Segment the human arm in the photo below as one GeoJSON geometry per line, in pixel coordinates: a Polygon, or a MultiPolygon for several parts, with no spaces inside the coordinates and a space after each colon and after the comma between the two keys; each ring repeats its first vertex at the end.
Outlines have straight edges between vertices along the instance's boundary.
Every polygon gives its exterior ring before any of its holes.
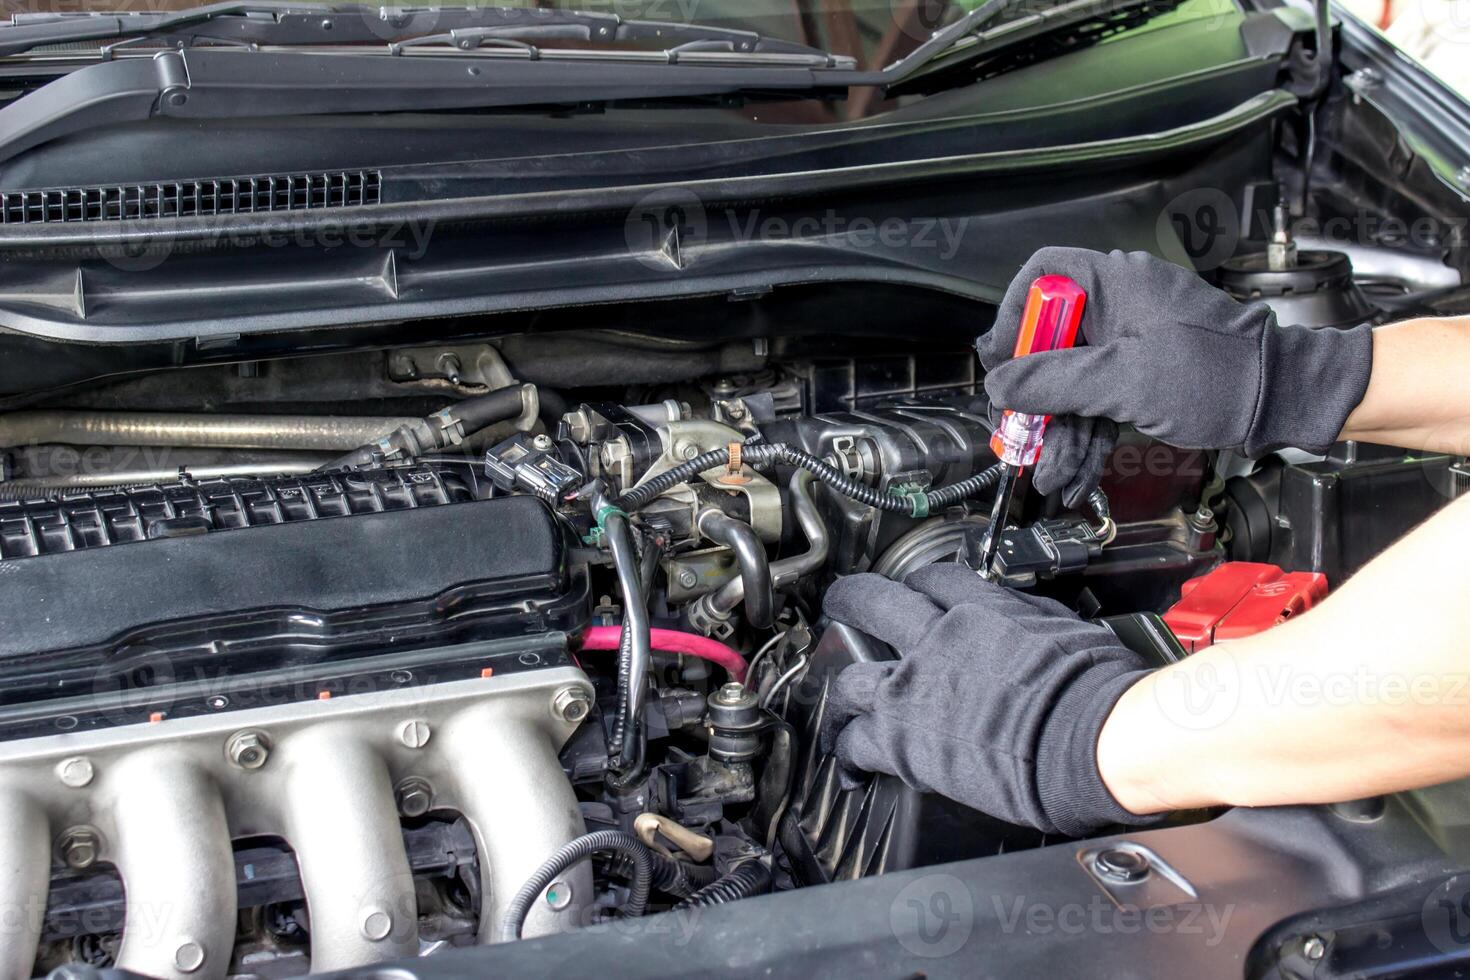
{"type": "Polygon", "coordinates": [[[1210,647],[1175,665],[1144,676],[1119,699],[1098,735],[1097,762],[1105,784],[1121,806],[1136,813],[1211,806],[1333,802],[1424,786],[1470,775],[1470,641],[1459,614],[1470,605],[1470,497],[1455,501],[1359,571],[1316,608],[1264,633],[1210,647]]]}
{"type": "Polygon", "coordinates": [[[1463,454],[1470,450],[1470,387],[1465,380],[1466,365],[1470,365],[1470,316],[1439,318],[1419,318],[1377,328],[1373,333],[1373,366],[1366,394],[1347,418],[1340,438],[1427,451],[1463,454]]]}

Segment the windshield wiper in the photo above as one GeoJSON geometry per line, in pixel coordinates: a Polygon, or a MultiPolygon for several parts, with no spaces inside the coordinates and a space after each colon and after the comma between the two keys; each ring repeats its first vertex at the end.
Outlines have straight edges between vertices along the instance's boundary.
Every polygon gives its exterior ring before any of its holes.
{"type": "MultiPolygon", "coordinates": [[[[678,60],[679,56],[697,53],[742,57],[751,62],[780,58],[802,58],[831,67],[856,67],[853,61],[804,44],[767,37],[756,32],[691,23],[623,19],[617,15],[527,7],[449,7],[392,9],[353,4],[339,5],[252,0],[248,2],[222,2],[172,12],[15,14],[10,25],[0,26],[0,56],[17,55],[41,46],[91,41],[153,39],[174,43],[218,42],[274,46],[321,45],[387,45],[390,54],[436,44],[470,51],[485,42],[538,50],[530,41],[564,39],[592,45],[659,44],[661,50],[606,52],[678,60]]],[[[596,50],[580,52],[585,57],[604,54],[596,50]]]]}

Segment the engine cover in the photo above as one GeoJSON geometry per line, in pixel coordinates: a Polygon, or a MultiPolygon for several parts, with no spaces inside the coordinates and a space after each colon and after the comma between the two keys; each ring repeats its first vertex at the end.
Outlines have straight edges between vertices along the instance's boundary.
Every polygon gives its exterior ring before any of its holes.
{"type": "MultiPolygon", "coordinates": [[[[406,652],[460,642],[579,627],[586,615],[586,585],[567,572],[563,531],[546,505],[531,497],[509,497],[167,538],[0,562],[6,598],[6,629],[0,633],[0,687],[5,707],[28,706],[22,715],[0,711],[0,739],[47,733],[60,717],[79,728],[141,720],[158,711],[177,714],[179,704],[156,702],[148,693],[172,680],[207,680],[214,683],[292,665],[326,664],[386,648],[406,652]],[[129,711],[99,711],[98,706],[123,693],[131,698],[129,711]]],[[[285,699],[315,697],[308,691],[282,694],[285,699]]]]}

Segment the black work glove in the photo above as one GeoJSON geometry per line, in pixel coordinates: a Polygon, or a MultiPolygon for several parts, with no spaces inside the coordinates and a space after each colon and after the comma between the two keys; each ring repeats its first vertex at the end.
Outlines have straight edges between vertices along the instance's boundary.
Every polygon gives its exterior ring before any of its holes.
{"type": "Polygon", "coordinates": [[[1124,647],[1108,629],[1085,622],[1054,600],[1017,593],[986,581],[963,564],[935,564],[916,571],[902,584],[872,573],[843,577],[826,593],[827,615],[893,645],[901,660],[850,664],[831,684],[820,735],[823,750],[836,753],[845,787],[857,785],[856,772],[892,773],[917,790],[935,792],[1006,821],[1075,837],[1109,824],[1144,824],[1157,818],[1134,815],[1116,802],[1104,785],[1095,759],[1098,734],[1118,698],[1148,671],[1141,657],[1124,647]]]}
{"type": "Polygon", "coordinates": [[[1144,253],[1049,247],[1036,252],[1012,282],[998,310],[994,328],[977,340],[988,396],[996,407],[1056,416],[1045,434],[1045,446],[1032,478],[1039,493],[1064,490],[1067,506],[1076,506],[1098,480],[1117,435],[1116,422],[1132,424],[1143,433],[1183,449],[1233,449],[1255,458],[1288,446],[1324,453],[1365,393],[1373,362],[1370,325],[1344,330],[1281,326],[1264,304],[1241,305],[1187,270],[1144,253]],[[1080,327],[1087,346],[1011,359],[1027,292],[1034,279],[1045,274],[1063,274],[1075,280],[1088,294],[1080,327]]]}

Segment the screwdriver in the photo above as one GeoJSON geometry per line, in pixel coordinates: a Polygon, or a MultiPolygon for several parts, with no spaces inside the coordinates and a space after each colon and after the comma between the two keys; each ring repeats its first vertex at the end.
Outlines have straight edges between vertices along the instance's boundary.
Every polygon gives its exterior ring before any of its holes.
{"type": "MultiPolygon", "coordinates": [[[[1002,465],[989,523],[982,537],[974,567],[980,574],[993,581],[996,577],[995,558],[1018,478],[1026,467],[1034,464],[1039,457],[1050,416],[1017,412],[1007,409],[993,432],[990,447],[1002,465]]],[[[1036,279],[1029,289],[1013,357],[1020,357],[1039,352],[1071,348],[1075,342],[1087,295],[1076,282],[1066,276],[1046,275],[1036,279]]]]}

